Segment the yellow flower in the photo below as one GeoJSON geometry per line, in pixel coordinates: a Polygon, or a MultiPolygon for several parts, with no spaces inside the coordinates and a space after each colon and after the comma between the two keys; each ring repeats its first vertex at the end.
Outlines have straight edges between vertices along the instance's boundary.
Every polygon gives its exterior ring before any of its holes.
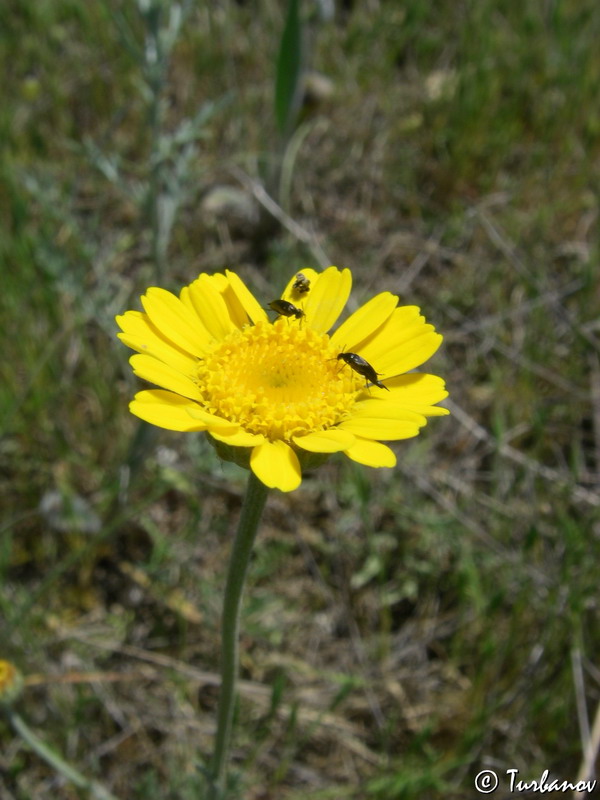
{"type": "Polygon", "coordinates": [[[387,291],[377,295],[351,315],[332,334],[328,334],[344,307],[351,290],[351,271],[331,267],[320,273],[304,268],[300,283],[294,275],[281,297],[304,313],[270,320],[267,313],[235,273],[203,275],[181,291],[179,298],[162,288],[150,288],[142,298],[144,312],[130,311],[117,318],[122,342],[139,352],[129,360],[136,375],[162,388],[139,392],[129,406],[132,413],[156,426],[179,431],[206,431],[218,447],[249,457],[249,467],[266,486],[290,492],[301,483],[301,465],[309,465],[316,455],[341,451],[354,461],[374,467],[393,467],[397,457],[382,441],[415,437],[429,416],[448,414],[447,410],[434,405],[447,396],[442,379],[432,375],[408,372],[426,361],[438,348],[442,339],[413,306],[397,307],[398,298],[387,291]],[[385,388],[378,388],[337,356],[341,353],[355,353],[371,365],[385,388]]]}
{"type": "Polygon", "coordinates": [[[17,699],[23,690],[24,682],[23,677],[19,671],[11,662],[4,660],[0,660],[0,705],[9,705],[17,699]]]}

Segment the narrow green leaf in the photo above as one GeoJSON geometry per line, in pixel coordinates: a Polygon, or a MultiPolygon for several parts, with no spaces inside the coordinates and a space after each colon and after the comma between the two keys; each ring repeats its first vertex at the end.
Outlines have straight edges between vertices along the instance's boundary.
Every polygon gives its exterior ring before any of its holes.
{"type": "Polygon", "coordinates": [[[294,118],[297,112],[300,96],[301,55],[302,35],[299,7],[299,0],[289,0],[285,24],[281,39],[277,63],[275,94],[275,112],[278,128],[281,134],[289,133],[293,126],[294,118]]]}

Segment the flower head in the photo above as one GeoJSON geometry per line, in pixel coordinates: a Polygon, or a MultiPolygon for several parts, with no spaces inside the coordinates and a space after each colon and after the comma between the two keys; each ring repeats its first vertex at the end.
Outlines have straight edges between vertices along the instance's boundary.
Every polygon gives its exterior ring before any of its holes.
{"type": "Polygon", "coordinates": [[[0,660],[0,706],[5,705],[11,705],[20,695],[23,689],[24,683],[23,677],[19,670],[10,662],[6,660],[0,660]]]}
{"type": "Polygon", "coordinates": [[[435,404],[447,396],[442,379],[432,375],[408,372],[426,361],[438,348],[442,339],[413,306],[398,307],[398,298],[387,291],[377,295],[351,315],[332,334],[328,333],[344,308],[351,289],[351,271],[331,267],[320,273],[305,268],[302,281],[293,275],[280,300],[270,305],[281,314],[273,321],[235,273],[203,275],[181,290],[179,298],[164,289],[150,288],[142,298],[144,312],[130,311],[117,318],[122,342],[138,352],[129,360],[136,375],[162,388],[140,391],[129,406],[132,413],[156,426],[179,431],[206,431],[221,451],[235,449],[265,485],[289,492],[301,483],[301,465],[310,463],[311,456],[341,451],[354,461],[374,467],[395,466],[395,453],[381,442],[415,437],[429,417],[449,413],[435,404]]]}

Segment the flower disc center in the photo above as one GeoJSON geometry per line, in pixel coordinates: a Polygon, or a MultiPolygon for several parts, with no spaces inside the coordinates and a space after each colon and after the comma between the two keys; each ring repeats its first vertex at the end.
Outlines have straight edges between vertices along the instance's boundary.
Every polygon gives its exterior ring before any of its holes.
{"type": "Polygon", "coordinates": [[[226,419],[239,423],[246,432],[263,434],[271,440],[282,439],[289,441],[293,436],[329,428],[341,421],[351,409],[362,382],[350,369],[341,368],[329,337],[302,325],[302,321],[280,318],[273,324],[261,322],[229,334],[198,366],[198,384],[204,396],[207,410],[226,419]]]}

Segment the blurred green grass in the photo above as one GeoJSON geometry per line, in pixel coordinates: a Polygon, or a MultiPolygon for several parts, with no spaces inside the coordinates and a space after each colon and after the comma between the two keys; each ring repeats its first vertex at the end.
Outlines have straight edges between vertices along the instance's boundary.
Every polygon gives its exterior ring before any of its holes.
{"type": "MultiPolygon", "coordinates": [[[[260,181],[279,144],[272,104],[282,9],[270,0],[254,6],[225,1],[193,9],[173,52],[165,93],[164,126],[172,132],[203,103],[234,95],[207,123],[186,177],[188,188],[173,230],[164,285],[174,289],[204,270],[238,268],[260,297],[271,298],[291,270],[315,264],[319,246],[332,263],[353,269],[357,302],[385,288],[418,305],[447,338],[429,369],[447,378],[455,415],[432,423],[418,440],[398,444],[399,468],[375,473],[334,458],[293,495],[272,497],[256,554],[244,613],[243,678],[235,756],[249,797],[403,799],[475,796],[472,777],[489,765],[535,779],[544,771],[575,781],[584,748],[577,712],[594,716],[599,699],[597,597],[600,362],[598,355],[599,18],[595,2],[499,2],[343,4],[332,21],[310,21],[310,65],[332,80],[332,90],[303,111],[308,132],[295,161],[289,214],[315,237],[306,244],[285,229],[247,227],[227,208],[209,211],[205,200],[216,186],[236,185],[237,168],[260,181]]],[[[5,93],[0,115],[0,322],[3,356],[0,368],[1,654],[40,679],[28,688],[21,706],[41,735],[124,797],[194,797],[196,747],[210,750],[224,566],[244,475],[217,459],[200,437],[141,433],[126,406],[136,387],[112,321],[154,281],[150,224],[140,191],[151,167],[152,137],[134,42],[143,47],[145,28],[133,4],[9,3],[0,37],[5,93]],[[90,143],[120,170],[121,181],[111,182],[90,156],[90,143]],[[113,676],[102,683],[85,677],[99,672],[113,676]]],[[[3,727],[0,787],[8,797],[75,797],[3,727]]]]}

